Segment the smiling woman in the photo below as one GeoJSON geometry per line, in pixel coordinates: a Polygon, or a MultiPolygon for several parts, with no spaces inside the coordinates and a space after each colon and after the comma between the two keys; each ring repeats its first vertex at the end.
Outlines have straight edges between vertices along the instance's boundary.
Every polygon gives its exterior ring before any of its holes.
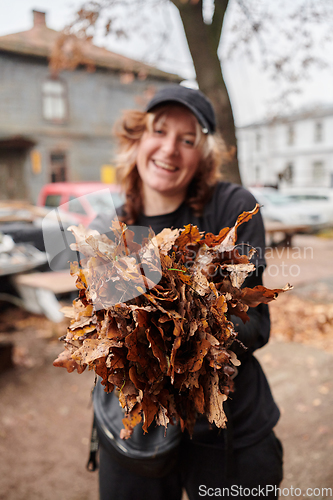
{"type": "MultiPolygon", "coordinates": [[[[251,488],[267,485],[279,485],[282,478],[282,458],[281,445],[272,430],[279,418],[279,411],[274,401],[264,374],[253,352],[268,342],[270,330],[269,315],[267,305],[261,304],[248,310],[249,321],[245,324],[231,312],[230,318],[240,343],[233,342],[230,348],[241,360],[238,372],[234,379],[235,389],[224,408],[228,418],[227,431],[222,431],[203,416],[197,419],[191,440],[187,432],[177,433],[174,441],[163,435],[158,447],[154,441],[155,426],[151,425],[146,436],[138,428],[138,436],[129,438],[127,444],[119,439],[119,433],[114,429],[115,415],[121,421],[123,415],[115,394],[107,394],[99,383],[94,392],[95,421],[100,441],[100,500],[180,500],[184,488],[190,500],[200,498],[200,485],[226,487],[233,485],[251,488]],[[126,446],[136,452],[122,457],[118,449],[126,450],[126,446]]],[[[211,103],[200,91],[178,86],[170,86],[159,91],[148,105],[145,111],[126,111],[114,130],[119,143],[118,174],[126,197],[124,205],[117,210],[119,218],[128,225],[153,229],[155,235],[166,228],[181,228],[185,225],[197,226],[199,232],[218,234],[224,227],[232,227],[241,213],[253,210],[256,202],[252,194],[238,185],[218,181],[219,169],[224,153],[222,141],[215,132],[215,116],[211,103]]],[[[262,274],[265,267],[265,234],[261,217],[259,213],[237,230],[237,242],[244,249],[252,246],[258,251],[252,260],[257,269],[244,282],[244,286],[251,288],[262,284],[262,274]]],[[[112,223],[106,214],[101,215],[89,227],[107,233],[112,223]]],[[[177,345],[178,329],[164,316],[167,338],[173,345],[177,345]]],[[[140,387],[156,390],[144,375],[139,361],[132,366],[140,380],[140,387]]],[[[147,336],[151,328],[161,333],[161,328],[155,316],[148,327],[138,327],[138,335],[147,336]]],[[[185,311],[182,310],[181,322],[191,340],[193,335],[190,330],[185,311]]],[[[203,322],[198,321],[200,335],[205,338],[205,321],[208,325],[211,319],[209,313],[203,322]]],[[[146,351],[141,360],[154,372],[154,359],[147,359],[146,351]]],[[[184,360],[179,353],[179,375],[183,374],[184,360]]],[[[194,306],[183,291],[188,310],[194,306]]],[[[198,373],[193,369],[193,384],[197,387],[198,373]]],[[[194,253],[199,250],[193,244],[185,250],[194,253]]],[[[265,498],[276,498],[276,494],[270,490],[265,498]]],[[[117,325],[116,333],[121,331],[121,324],[117,325]]],[[[169,273],[177,271],[170,265],[169,273]]],[[[219,285],[224,285],[222,275],[219,285]]]]}

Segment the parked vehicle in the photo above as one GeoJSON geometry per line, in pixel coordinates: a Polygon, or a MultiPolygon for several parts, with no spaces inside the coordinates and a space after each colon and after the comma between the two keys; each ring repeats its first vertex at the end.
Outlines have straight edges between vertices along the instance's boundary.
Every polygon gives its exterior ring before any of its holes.
{"type": "Polygon", "coordinates": [[[28,271],[38,267],[46,263],[48,261],[45,253],[40,251],[33,245],[26,243],[16,244],[11,236],[6,234],[0,233],[0,277],[14,274],[28,271]]]}
{"type": "Polygon", "coordinates": [[[15,200],[2,200],[0,203],[0,232],[11,237],[15,243],[27,243],[33,245],[40,251],[44,251],[44,245],[41,227],[41,220],[47,215],[48,211],[47,209],[41,207],[37,207],[25,201],[15,200]]]}
{"type": "Polygon", "coordinates": [[[317,209],[325,212],[329,220],[331,225],[333,225],[333,188],[314,188],[305,187],[301,188],[285,188],[283,193],[290,197],[292,201],[300,202],[307,205],[308,207],[317,208],[317,209]]]}
{"type": "Polygon", "coordinates": [[[307,201],[303,202],[295,196],[288,193],[283,193],[273,188],[256,188],[249,188],[249,189],[262,207],[261,210],[264,220],[282,223],[289,226],[308,226],[315,230],[328,226],[333,224],[333,215],[323,203],[313,202],[307,201]]]}
{"type": "Polygon", "coordinates": [[[115,184],[105,184],[101,182],[60,182],[46,184],[41,190],[37,202],[37,206],[52,208],[58,208],[63,214],[67,214],[73,221],[74,224],[82,224],[86,226],[95,218],[98,213],[108,211],[118,207],[123,203],[120,187],[115,184]]]}

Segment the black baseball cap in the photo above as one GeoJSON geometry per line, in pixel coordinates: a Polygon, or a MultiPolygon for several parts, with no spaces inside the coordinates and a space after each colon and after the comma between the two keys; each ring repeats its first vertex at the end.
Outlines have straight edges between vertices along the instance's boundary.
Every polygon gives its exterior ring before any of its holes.
{"type": "Polygon", "coordinates": [[[215,114],[211,102],[201,91],[179,85],[170,85],[159,90],[147,105],[146,109],[147,113],[151,111],[155,108],[160,105],[173,102],[180,103],[189,109],[196,117],[202,127],[203,132],[206,134],[211,134],[215,132],[216,128],[215,114]]]}

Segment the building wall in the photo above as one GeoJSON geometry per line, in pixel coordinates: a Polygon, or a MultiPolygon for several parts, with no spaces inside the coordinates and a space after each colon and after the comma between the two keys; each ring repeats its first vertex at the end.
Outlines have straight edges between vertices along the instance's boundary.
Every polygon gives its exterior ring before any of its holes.
{"type": "Polygon", "coordinates": [[[68,104],[68,119],[63,123],[53,123],[43,118],[42,97],[42,84],[49,76],[47,62],[42,58],[18,55],[0,52],[0,138],[23,136],[28,138],[35,143],[34,148],[27,150],[24,167],[27,189],[27,196],[31,202],[35,203],[41,187],[50,180],[51,164],[51,154],[65,154],[68,168],[68,180],[100,180],[100,168],[106,164],[112,164],[114,156],[114,143],[111,134],[115,120],[119,118],[123,109],[138,108],[138,97],[148,88],[152,86],[156,88],[168,84],[168,82],[148,78],[143,81],[135,80],[129,84],[121,83],[119,75],[110,71],[99,69],[92,73],[81,70],[63,72],[59,76],[67,88],[68,104]],[[40,159],[40,169],[36,167],[31,158],[36,152],[40,159]]]}
{"type": "Polygon", "coordinates": [[[275,181],[274,168],[274,158],[271,152],[275,147],[275,137],[270,127],[256,126],[237,130],[238,150],[240,169],[242,181],[245,186],[251,186],[259,184],[273,184],[275,181]]]}
{"type": "Polygon", "coordinates": [[[326,113],[321,116],[310,116],[281,122],[257,124],[238,129],[240,166],[242,178],[245,185],[276,185],[282,187],[292,186],[299,187],[333,187],[333,109],[331,113],[326,113]],[[321,124],[321,137],[316,136],[317,124],[321,124]],[[262,137],[259,141],[260,144],[258,148],[258,137],[262,137]]]}

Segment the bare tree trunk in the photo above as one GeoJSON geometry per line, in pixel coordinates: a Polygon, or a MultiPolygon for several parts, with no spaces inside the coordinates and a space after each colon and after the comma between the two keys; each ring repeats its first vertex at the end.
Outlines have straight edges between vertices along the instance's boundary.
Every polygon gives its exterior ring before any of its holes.
{"type": "Polygon", "coordinates": [[[221,169],[225,180],[241,184],[237,155],[237,145],[234,120],[232,109],[228,93],[223,76],[220,61],[217,54],[223,23],[225,12],[227,8],[229,0],[215,0],[215,10],[212,22],[210,25],[204,23],[202,12],[202,0],[194,2],[179,0],[171,0],[178,9],[183,23],[185,33],[195,68],[197,80],[199,87],[211,100],[215,108],[217,120],[217,127],[225,142],[227,149],[227,154],[221,169]]]}

